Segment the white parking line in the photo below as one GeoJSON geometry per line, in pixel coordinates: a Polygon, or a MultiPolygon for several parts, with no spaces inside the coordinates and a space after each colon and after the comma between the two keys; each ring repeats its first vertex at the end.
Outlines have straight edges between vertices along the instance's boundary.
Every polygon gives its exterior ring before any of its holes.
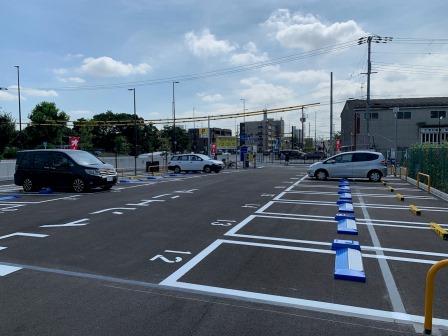
{"type": "MultiPolygon", "coordinates": [[[[334,254],[333,250],[325,250],[266,244],[224,240],[217,240],[206,248],[180,268],[161,282],[160,285],[170,287],[181,288],[194,291],[205,292],[213,294],[226,296],[230,298],[235,297],[249,299],[261,303],[265,303],[314,311],[332,313],[332,314],[355,317],[373,320],[407,323],[422,323],[424,317],[395,311],[389,311],[366,308],[319,301],[267,294],[219,287],[209,286],[183,282],[178,280],[197,265],[205,258],[222,244],[230,244],[274,248],[289,250],[334,254]]],[[[433,318],[433,324],[448,327],[448,320],[443,319],[433,318]]],[[[400,258],[392,257],[386,259],[395,260],[403,260],[408,258],[400,258]]],[[[367,257],[378,257],[375,255],[364,255],[367,257]]]]}
{"type": "Polygon", "coordinates": [[[13,266],[5,265],[0,264],[0,276],[2,277],[14,272],[18,271],[19,270],[23,268],[13,266]]]}

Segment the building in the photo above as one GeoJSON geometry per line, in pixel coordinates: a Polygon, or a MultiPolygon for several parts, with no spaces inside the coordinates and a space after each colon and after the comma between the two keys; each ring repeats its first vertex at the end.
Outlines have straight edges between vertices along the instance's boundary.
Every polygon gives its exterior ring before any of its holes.
{"type": "Polygon", "coordinates": [[[448,97],[430,97],[426,98],[372,99],[370,105],[370,115],[366,115],[366,100],[347,100],[341,114],[341,135],[342,149],[374,149],[386,153],[395,152],[395,148],[400,151],[418,143],[436,143],[448,141],[448,97]]]}
{"type": "MultiPolygon", "coordinates": [[[[191,143],[192,151],[196,153],[208,153],[208,144],[209,128],[194,128],[192,129],[188,129],[188,134],[191,143]]],[[[210,128],[210,135],[211,139],[210,142],[211,144],[216,143],[217,137],[221,136],[225,136],[227,137],[232,136],[232,132],[230,129],[214,128],[210,128]]]]}
{"type": "Polygon", "coordinates": [[[267,118],[267,114],[264,114],[263,120],[259,121],[251,121],[240,123],[240,145],[255,146],[257,147],[257,152],[272,152],[280,149],[280,145],[282,141],[284,130],[284,123],[283,119],[277,120],[267,118]]]}

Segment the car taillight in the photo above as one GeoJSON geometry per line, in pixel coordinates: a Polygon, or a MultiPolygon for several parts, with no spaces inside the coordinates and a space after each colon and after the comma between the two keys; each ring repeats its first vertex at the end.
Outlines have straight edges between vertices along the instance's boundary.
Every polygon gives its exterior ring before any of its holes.
{"type": "Polygon", "coordinates": [[[381,163],[382,164],[386,166],[387,166],[387,164],[385,160],[382,160],[381,163]]]}

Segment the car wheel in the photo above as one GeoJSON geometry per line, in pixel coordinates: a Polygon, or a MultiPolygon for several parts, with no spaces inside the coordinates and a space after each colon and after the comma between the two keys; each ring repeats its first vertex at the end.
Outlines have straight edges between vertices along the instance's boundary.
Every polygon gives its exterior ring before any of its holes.
{"type": "Polygon", "coordinates": [[[380,181],[382,177],[382,173],[381,172],[377,170],[372,170],[374,171],[370,171],[368,175],[369,180],[373,182],[378,182],[380,181]]]}
{"type": "Polygon", "coordinates": [[[35,187],[31,178],[25,178],[22,185],[24,192],[30,192],[36,190],[36,187],[35,187]]]}
{"type": "Polygon", "coordinates": [[[84,181],[80,178],[76,178],[73,180],[72,187],[72,188],[75,192],[80,193],[86,191],[86,186],[84,181]]]}
{"type": "Polygon", "coordinates": [[[328,173],[324,170],[322,169],[315,172],[315,178],[319,180],[326,180],[328,177],[328,173]]]}
{"type": "Polygon", "coordinates": [[[182,171],[181,170],[179,166],[175,166],[174,171],[174,173],[178,174],[182,171]]]}
{"type": "Polygon", "coordinates": [[[211,171],[211,167],[207,165],[207,166],[204,167],[203,171],[206,173],[210,173],[211,171]]]}

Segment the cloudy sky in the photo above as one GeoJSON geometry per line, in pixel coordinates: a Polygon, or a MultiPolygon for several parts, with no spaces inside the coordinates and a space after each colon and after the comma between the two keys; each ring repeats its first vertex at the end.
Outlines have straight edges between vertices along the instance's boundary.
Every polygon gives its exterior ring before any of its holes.
{"type": "MultiPolygon", "coordinates": [[[[138,114],[148,120],[171,117],[171,81],[176,80],[176,110],[178,116],[192,116],[194,107],[196,116],[238,112],[243,109],[241,98],[245,98],[248,111],[319,102],[322,106],[306,110],[313,134],[315,118],[318,136],[329,136],[329,94],[330,72],[334,73],[334,104],[336,130],[340,127],[339,115],[345,99],[366,97],[366,78],[361,73],[366,71],[367,46],[355,44],[358,38],[370,34],[395,37],[391,43],[372,45],[373,70],[378,72],[372,76],[372,94],[374,98],[448,96],[448,23],[446,16],[448,5],[445,0],[417,1],[353,1],[273,0],[239,1],[141,0],[11,1],[1,0],[0,21],[3,27],[0,36],[0,86],[10,90],[0,92],[0,109],[18,117],[15,65],[21,65],[22,113],[26,117],[36,104],[44,100],[53,101],[73,119],[91,116],[109,109],[115,112],[132,112],[132,97],[127,88],[136,87],[138,114]]],[[[273,115],[285,119],[287,127],[298,124],[298,112],[273,115]]],[[[235,120],[214,122],[213,126],[235,128],[235,120]]]]}

